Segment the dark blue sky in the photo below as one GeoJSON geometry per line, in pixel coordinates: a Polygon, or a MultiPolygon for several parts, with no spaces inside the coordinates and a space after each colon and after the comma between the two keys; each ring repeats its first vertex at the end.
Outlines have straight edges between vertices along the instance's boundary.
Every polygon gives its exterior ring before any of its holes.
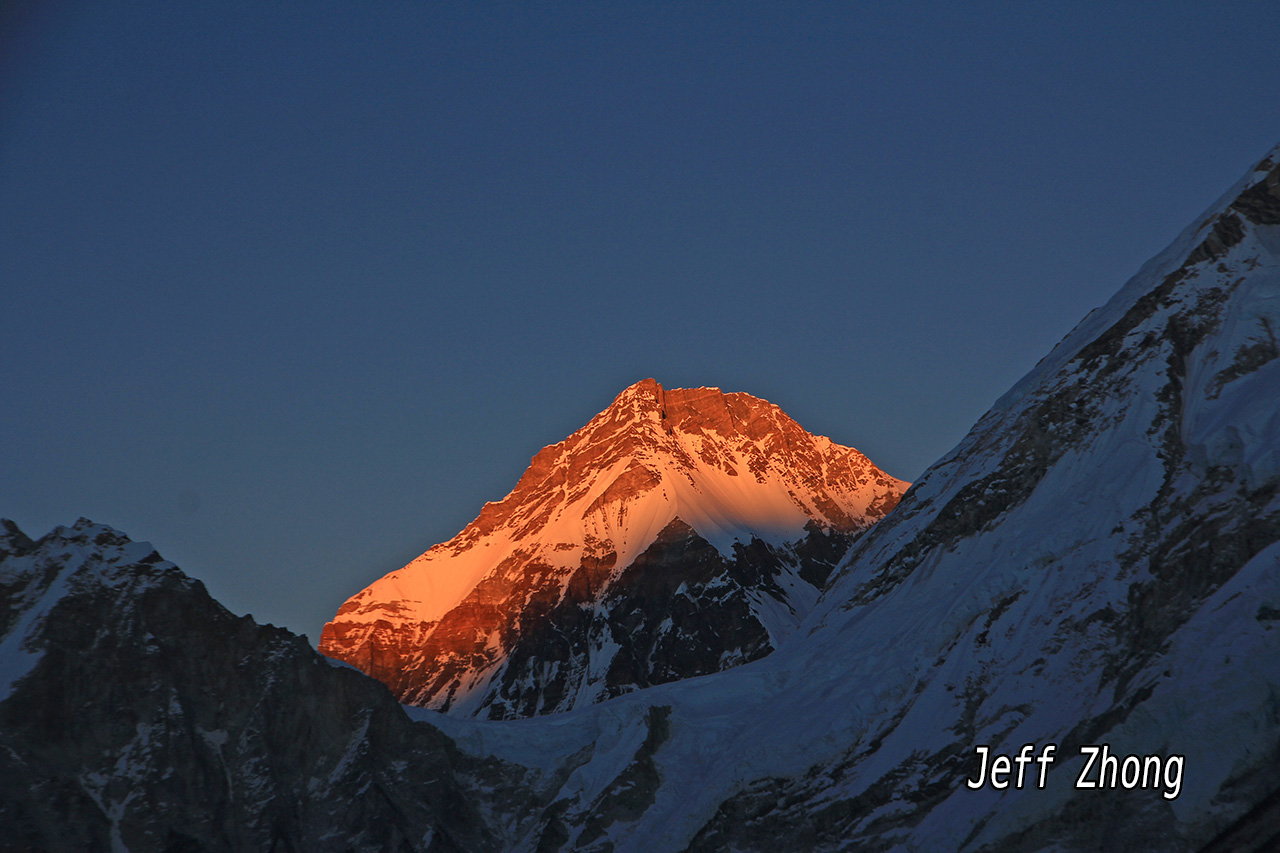
{"type": "Polygon", "coordinates": [[[1280,7],[1275,4],[471,4],[99,2],[7,5],[0,41],[0,511],[35,536],[83,514],[154,543],[232,609],[318,637],[319,628],[348,595],[454,532],[509,490],[539,447],[562,439],[638,378],[746,391],[776,402],[808,429],[858,447],[891,473],[910,480],[958,441],[974,420],[1089,310],[1102,302],[1280,139],[1280,7]]]}

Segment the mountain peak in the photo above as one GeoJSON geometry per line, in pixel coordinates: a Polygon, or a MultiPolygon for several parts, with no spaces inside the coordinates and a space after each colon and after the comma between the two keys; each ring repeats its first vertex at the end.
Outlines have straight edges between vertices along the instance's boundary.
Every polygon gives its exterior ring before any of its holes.
{"type": "Polygon", "coordinates": [[[609,408],[630,408],[634,407],[658,410],[662,409],[662,397],[664,390],[663,386],[653,378],[646,378],[635,383],[620,392],[609,408]]]}
{"type": "Polygon", "coordinates": [[[769,418],[779,424],[798,426],[775,405],[767,401],[742,392],[723,392],[719,387],[707,386],[692,388],[666,388],[654,379],[648,378],[633,384],[620,393],[600,417],[606,420],[617,420],[629,417],[643,421],[656,421],[668,433],[678,430],[693,432],[713,431],[726,435],[742,431],[747,424],[759,420],[759,414],[767,412],[769,418]]]}
{"type": "MultiPolygon", "coordinates": [[[[700,553],[701,566],[719,565],[724,572],[756,543],[774,556],[768,571],[734,570],[771,588],[743,595],[733,619],[749,619],[760,631],[748,644],[755,651],[771,649],[811,605],[827,569],[814,568],[802,579],[795,549],[831,550],[812,537],[851,537],[871,526],[895,505],[908,484],[887,475],[856,450],[808,433],[775,405],[745,393],[724,393],[718,388],[667,389],[650,377],[628,387],[604,410],[564,440],[539,451],[510,494],[498,502],[486,504],[475,521],[458,534],[352,597],[323,632],[320,649],[388,682],[407,701],[433,703],[414,670],[434,670],[433,657],[458,651],[453,639],[448,649],[425,652],[440,632],[457,629],[471,638],[483,622],[488,636],[514,635],[524,628],[499,629],[540,594],[551,607],[587,589],[592,597],[605,594],[646,554],[668,572],[686,571],[679,549],[700,553]],[[794,576],[784,584],[775,579],[785,563],[794,576]],[[490,615],[477,618],[475,610],[483,605],[490,615]]],[[[502,667],[502,655],[474,652],[480,669],[502,667]]],[[[561,695],[546,710],[564,710],[577,700],[561,695]]],[[[469,692],[455,683],[448,696],[469,692]]]]}

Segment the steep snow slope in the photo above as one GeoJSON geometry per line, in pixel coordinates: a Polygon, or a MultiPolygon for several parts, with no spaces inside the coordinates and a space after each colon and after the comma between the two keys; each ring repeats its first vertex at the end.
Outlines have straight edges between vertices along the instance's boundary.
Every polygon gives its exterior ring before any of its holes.
{"type": "Polygon", "coordinates": [[[622,744],[630,770],[621,774],[601,756],[577,766],[563,788],[566,848],[656,849],[1195,850],[1225,831],[1223,850],[1280,841],[1280,821],[1262,802],[1280,788],[1280,467],[1280,346],[1280,170],[1277,151],[1262,163],[1099,310],[1092,313],[910,490],[895,513],[859,540],[804,626],[767,659],[704,679],[665,685],[557,719],[490,728],[443,720],[441,725],[473,748],[535,762],[529,746],[544,740],[561,756],[602,737],[622,744]],[[1178,787],[1094,790],[1074,787],[1086,744],[1122,755],[1186,756],[1178,787]],[[1059,750],[1045,789],[969,790],[964,780],[977,772],[976,745],[1007,753],[1051,743],[1059,750]]]}
{"type": "Polygon", "coordinates": [[[717,388],[665,389],[650,378],[623,391],[608,408],[569,438],[538,453],[516,487],[502,502],[486,505],[477,519],[458,535],[352,597],[322,633],[320,651],[358,667],[388,684],[403,701],[457,714],[507,718],[559,711],[649,685],[723,669],[765,655],[793,630],[812,605],[827,574],[853,538],[892,508],[907,485],[883,473],[857,451],[809,434],[772,404],[741,393],[722,394],[717,388]]]}

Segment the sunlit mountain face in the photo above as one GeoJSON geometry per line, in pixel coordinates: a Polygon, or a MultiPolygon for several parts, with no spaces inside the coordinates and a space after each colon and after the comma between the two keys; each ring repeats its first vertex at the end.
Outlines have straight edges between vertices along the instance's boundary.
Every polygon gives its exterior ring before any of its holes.
{"type": "Polygon", "coordinates": [[[886,474],[856,450],[808,433],[776,406],[750,395],[711,388],[667,389],[650,378],[625,389],[609,407],[564,441],[539,451],[510,495],[486,506],[465,530],[353,596],[323,630],[320,651],[356,666],[387,684],[402,701],[455,714],[503,719],[562,711],[656,684],[721,670],[764,656],[790,635],[812,607],[829,574],[856,537],[894,508],[908,484],[886,474]]]}

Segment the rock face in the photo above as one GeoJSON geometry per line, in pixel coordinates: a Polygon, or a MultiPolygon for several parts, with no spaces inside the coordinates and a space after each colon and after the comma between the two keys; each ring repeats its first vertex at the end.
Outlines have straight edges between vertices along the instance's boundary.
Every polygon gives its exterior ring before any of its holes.
{"type": "Polygon", "coordinates": [[[8,521],[0,536],[0,836],[4,850],[494,850],[514,843],[487,815],[490,809],[519,814],[537,803],[494,799],[495,779],[518,786],[531,778],[523,768],[464,755],[440,731],[411,722],[383,686],[316,654],[302,637],[231,614],[145,543],[132,543],[115,530],[83,520],[33,542],[8,521]]]}
{"type": "Polygon", "coordinates": [[[856,536],[891,510],[907,485],[885,474],[855,450],[809,434],[774,405],[747,395],[710,388],[666,389],[650,378],[623,391],[610,407],[569,438],[538,453],[510,496],[490,505],[462,532],[352,597],[323,631],[319,649],[384,681],[403,702],[461,715],[506,719],[563,711],[649,686],[722,670],[766,655],[791,633],[813,604],[828,574],[856,536]]]}

